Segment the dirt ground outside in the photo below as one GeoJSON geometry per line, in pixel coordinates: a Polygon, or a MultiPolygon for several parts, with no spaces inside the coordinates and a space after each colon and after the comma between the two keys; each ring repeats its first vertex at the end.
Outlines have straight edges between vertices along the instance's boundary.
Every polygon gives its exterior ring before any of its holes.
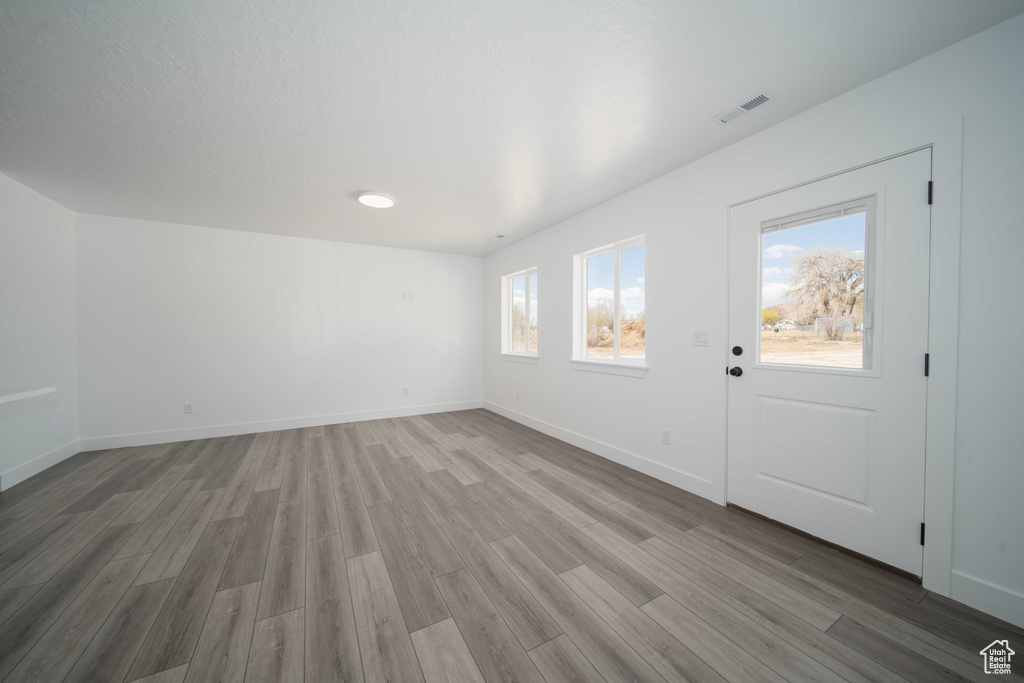
{"type": "MultiPolygon", "coordinates": [[[[627,358],[643,358],[645,354],[645,320],[641,319],[628,322],[622,325],[620,332],[620,357],[627,358]]],[[[612,359],[614,352],[613,348],[614,344],[613,336],[610,331],[603,331],[595,345],[588,345],[587,352],[587,358],[600,359],[612,359]]]]}
{"type": "Polygon", "coordinates": [[[842,341],[827,341],[822,339],[820,333],[812,330],[780,330],[776,333],[770,329],[762,330],[761,345],[761,362],[822,366],[846,368],[862,368],[863,341],[862,333],[846,333],[842,341]]]}

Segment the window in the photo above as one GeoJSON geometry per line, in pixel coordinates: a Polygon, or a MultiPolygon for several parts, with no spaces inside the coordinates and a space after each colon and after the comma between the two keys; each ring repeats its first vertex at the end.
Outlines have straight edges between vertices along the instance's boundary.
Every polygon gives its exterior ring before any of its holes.
{"type": "Polygon", "coordinates": [[[536,356],[538,339],[537,313],[538,299],[538,284],[537,267],[502,277],[502,354],[536,356]]]}
{"type": "Polygon", "coordinates": [[[645,357],[645,253],[644,236],[634,238],[577,255],[574,262],[577,289],[575,303],[574,360],[643,365],[645,357]]]}
{"type": "Polygon", "coordinates": [[[874,252],[874,198],[867,198],[763,223],[761,231],[761,289],[759,363],[869,370],[873,366],[872,321],[876,296],[871,281],[874,252]]]}

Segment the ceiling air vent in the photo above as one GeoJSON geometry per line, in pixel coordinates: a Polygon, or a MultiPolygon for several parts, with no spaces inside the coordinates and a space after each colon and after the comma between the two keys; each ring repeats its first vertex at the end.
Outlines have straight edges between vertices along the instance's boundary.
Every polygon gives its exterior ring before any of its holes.
{"type": "Polygon", "coordinates": [[[721,113],[714,118],[722,125],[730,123],[750,111],[772,100],[766,93],[759,93],[736,107],[721,113]]]}

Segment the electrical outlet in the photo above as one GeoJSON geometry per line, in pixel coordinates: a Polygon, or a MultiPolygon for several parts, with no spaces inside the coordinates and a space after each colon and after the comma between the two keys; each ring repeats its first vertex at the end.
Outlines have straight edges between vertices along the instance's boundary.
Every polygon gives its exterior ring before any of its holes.
{"type": "Polygon", "coordinates": [[[520,400],[520,393],[517,389],[516,394],[516,400],[520,400]]]}
{"type": "Polygon", "coordinates": [[[409,395],[409,390],[407,387],[403,387],[402,392],[404,397],[409,395]]]}
{"type": "Polygon", "coordinates": [[[183,406],[183,413],[186,414],[193,414],[193,403],[189,402],[185,402],[183,406]]]}
{"type": "Polygon", "coordinates": [[[671,433],[669,429],[662,429],[662,443],[666,445],[671,445],[671,433]]]}
{"type": "Polygon", "coordinates": [[[702,346],[706,347],[709,346],[709,335],[708,331],[694,331],[694,346],[702,346]]]}

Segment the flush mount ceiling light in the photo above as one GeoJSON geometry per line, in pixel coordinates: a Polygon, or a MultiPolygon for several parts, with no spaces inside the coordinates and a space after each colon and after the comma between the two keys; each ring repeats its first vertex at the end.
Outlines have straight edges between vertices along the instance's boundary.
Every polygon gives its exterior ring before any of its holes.
{"type": "Polygon", "coordinates": [[[395,204],[394,199],[383,194],[375,192],[362,192],[358,194],[357,198],[360,203],[371,208],[392,208],[395,204]]]}

